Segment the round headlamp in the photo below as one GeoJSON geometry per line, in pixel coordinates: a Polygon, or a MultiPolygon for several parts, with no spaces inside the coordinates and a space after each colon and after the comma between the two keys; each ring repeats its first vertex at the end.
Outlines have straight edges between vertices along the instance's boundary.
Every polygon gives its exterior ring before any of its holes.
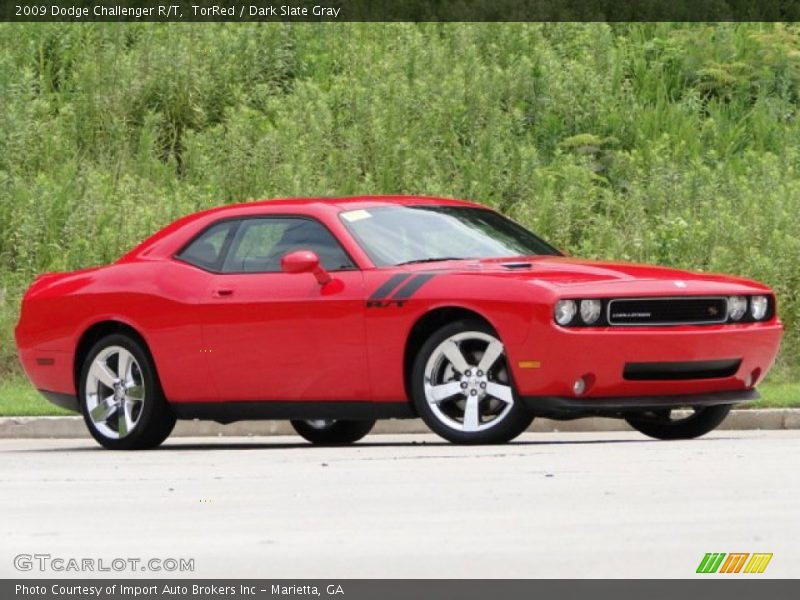
{"type": "Polygon", "coordinates": [[[580,301],[580,315],[583,322],[588,325],[595,323],[599,318],[601,311],[601,301],[596,299],[585,299],[580,301]]]}
{"type": "Polygon", "coordinates": [[[743,296],[732,296],[728,298],[728,317],[733,321],[740,321],[745,314],[747,309],[747,299],[743,296]]]}
{"type": "Polygon", "coordinates": [[[751,317],[755,320],[762,320],[766,316],[768,308],[768,298],[765,296],[752,296],[750,304],[750,311],[751,317]]]}
{"type": "Polygon", "coordinates": [[[554,314],[556,322],[560,325],[565,326],[569,324],[573,319],[577,311],[576,301],[572,300],[559,300],[556,304],[554,314]]]}

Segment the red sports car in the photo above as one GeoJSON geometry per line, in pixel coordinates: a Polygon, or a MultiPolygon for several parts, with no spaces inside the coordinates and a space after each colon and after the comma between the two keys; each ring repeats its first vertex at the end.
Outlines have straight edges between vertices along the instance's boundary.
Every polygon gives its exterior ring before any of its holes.
{"type": "Polygon", "coordinates": [[[564,419],[593,415],[620,417],[645,434],[662,439],[692,438],[716,428],[734,404],[759,397],[754,388],[774,363],[782,332],[773,293],[762,284],[742,279],[649,266],[570,259],[532,233],[498,213],[474,203],[426,197],[359,197],[355,198],[278,200],[222,207],[188,216],[165,228],[109,266],[39,276],[24,297],[16,338],[22,363],[33,384],[52,402],[82,413],[91,435],[103,446],[114,449],[154,448],[168,436],[178,418],[210,419],[224,423],[247,419],[290,419],[298,433],[313,443],[339,444],[357,441],[369,432],[376,419],[421,417],[438,435],[456,443],[497,443],[509,441],[527,428],[535,416],[564,419]]]}

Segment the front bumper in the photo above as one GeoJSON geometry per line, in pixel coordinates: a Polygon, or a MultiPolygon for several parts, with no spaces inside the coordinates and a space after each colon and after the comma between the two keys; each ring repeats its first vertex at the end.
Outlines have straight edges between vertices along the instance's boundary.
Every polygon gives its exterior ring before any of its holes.
{"type": "Polygon", "coordinates": [[[748,390],[760,382],[774,363],[779,347],[783,327],[778,320],[769,322],[736,325],[658,327],[560,328],[554,324],[533,328],[529,337],[522,345],[507,347],[515,383],[520,396],[579,398],[589,401],[604,398],[643,397],[717,393],[748,390]],[[718,362],[723,364],[738,361],[736,371],[722,375],[674,377],[657,376],[651,379],[630,375],[630,365],[654,364],[665,368],[670,363],[687,365],[718,362]],[[574,392],[573,385],[582,377],[590,384],[580,395],[574,392]]]}
{"type": "Polygon", "coordinates": [[[656,410],[733,404],[760,399],[760,394],[753,389],[739,391],[671,396],[611,397],[584,399],[565,397],[522,397],[522,403],[534,416],[558,419],[568,419],[592,416],[620,417],[628,414],[656,410]]]}

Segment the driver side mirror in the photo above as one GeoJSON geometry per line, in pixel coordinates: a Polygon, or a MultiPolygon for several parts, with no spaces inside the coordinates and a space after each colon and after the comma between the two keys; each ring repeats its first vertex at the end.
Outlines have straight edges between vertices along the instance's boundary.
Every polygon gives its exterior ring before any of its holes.
{"type": "Polygon", "coordinates": [[[308,250],[299,250],[285,254],[281,259],[281,268],[284,273],[313,273],[320,285],[324,285],[330,282],[332,279],[329,273],[320,265],[320,261],[317,254],[308,250]]]}

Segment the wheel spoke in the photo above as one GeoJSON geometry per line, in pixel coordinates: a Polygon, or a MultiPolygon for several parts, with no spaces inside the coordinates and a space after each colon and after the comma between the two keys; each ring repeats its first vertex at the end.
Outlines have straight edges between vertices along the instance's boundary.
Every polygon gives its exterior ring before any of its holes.
{"type": "Polygon", "coordinates": [[[118,354],[118,377],[121,382],[126,385],[131,381],[131,367],[133,363],[133,358],[132,354],[125,350],[121,350],[118,354]]]}
{"type": "Polygon", "coordinates": [[[466,401],[463,420],[463,431],[476,431],[478,428],[480,423],[479,406],[479,400],[477,395],[468,395],[466,401]]]}
{"type": "Polygon", "coordinates": [[[456,395],[462,394],[462,391],[460,383],[456,381],[455,381],[433,386],[426,386],[426,397],[431,404],[438,404],[447,399],[456,395]]]}
{"type": "Polygon", "coordinates": [[[127,436],[133,427],[134,424],[131,413],[131,402],[123,402],[118,413],[117,417],[118,431],[120,438],[127,436]]]}
{"type": "Polygon", "coordinates": [[[106,422],[117,406],[113,402],[113,395],[99,401],[99,404],[90,411],[90,416],[93,422],[98,423],[106,422]]]}
{"type": "Polygon", "coordinates": [[[492,341],[487,347],[478,365],[478,369],[486,373],[487,373],[500,356],[504,353],[504,348],[501,342],[497,341],[492,341]]]}
{"type": "Polygon", "coordinates": [[[465,371],[470,369],[470,366],[463,355],[456,341],[451,340],[443,347],[443,353],[450,362],[455,370],[460,373],[464,373],[465,371]]]}
{"type": "Polygon", "coordinates": [[[508,404],[513,404],[513,394],[510,386],[488,381],[486,388],[486,393],[491,396],[508,404]]]}
{"type": "Polygon", "coordinates": [[[116,376],[107,365],[104,361],[94,361],[90,370],[90,375],[107,387],[113,389],[116,380],[116,376]]]}

